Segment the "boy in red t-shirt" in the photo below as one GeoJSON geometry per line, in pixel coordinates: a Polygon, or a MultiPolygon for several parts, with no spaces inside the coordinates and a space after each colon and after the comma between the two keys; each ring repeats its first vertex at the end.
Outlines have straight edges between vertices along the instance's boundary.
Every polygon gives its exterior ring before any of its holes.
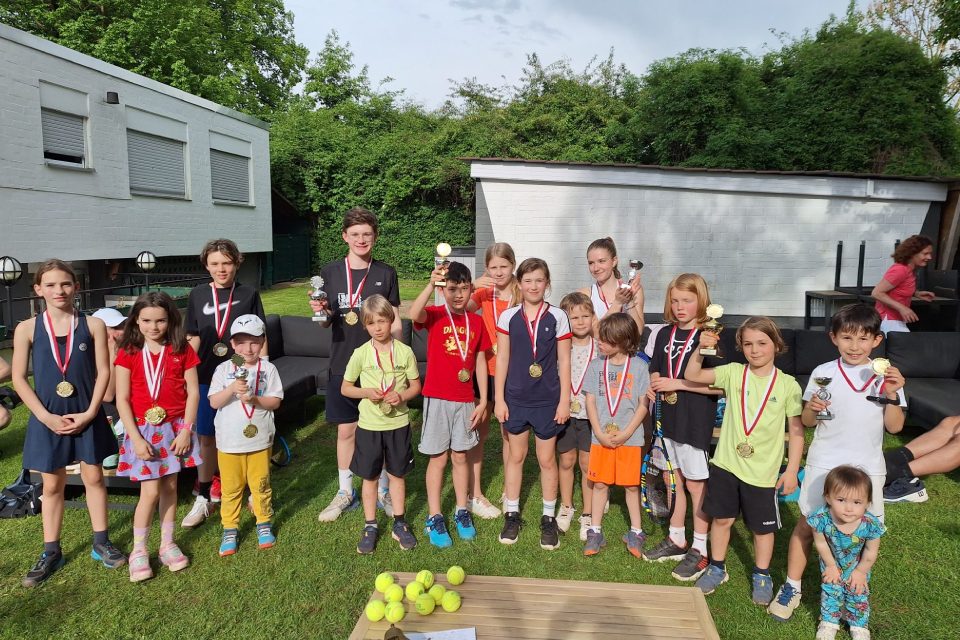
{"type": "Polygon", "coordinates": [[[446,267],[439,267],[432,272],[430,281],[411,306],[410,315],[417,329],[428,329],[428,347],[427,370],[422,394],[424,399],[420,452],[430,456],[426,477],[429,514],[425,530],[432,545],[443,548],[453,545],[441,509],[441,495],[448,452],[452,452],[453,481],[456,498],[455,525],[461,540],[474,540],[476,533],[471,514],[467,509],[469,477],[467,452],[479,443],[477,428],[483,417],[488,395],[486,352],[493,347],[479,315],[465,311],[473,287],[470,270],[461,263],[453,262],[446,267]],[[442,306],[426,306],[435,290],[437,281],[446,281],[441,290],[446,303],[442,306]],[[474,399],[473,384],[475,374],[479,391],[479,404],[474,399]]]}

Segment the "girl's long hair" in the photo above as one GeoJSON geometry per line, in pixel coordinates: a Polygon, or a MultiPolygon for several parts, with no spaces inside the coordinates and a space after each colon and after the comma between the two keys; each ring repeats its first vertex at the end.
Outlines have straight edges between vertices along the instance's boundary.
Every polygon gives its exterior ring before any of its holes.
{"type": "Polygon", "coordinates": [[[163,292],[147,292],[138,297],[129,315],[123,331],[122,337],[118,343],[118,349],[122,349],[131,354],[143,348],[144,342],[144,337],[138,326],[138,318],[143,309],[150,307],[161,308],[166,311],[168,318],[167,332],[165,338],[166,343],[171,345],[172,351],[179,354],[185,350],[187,343],[181,314],[173,300],[169,295],[163,292]]]}

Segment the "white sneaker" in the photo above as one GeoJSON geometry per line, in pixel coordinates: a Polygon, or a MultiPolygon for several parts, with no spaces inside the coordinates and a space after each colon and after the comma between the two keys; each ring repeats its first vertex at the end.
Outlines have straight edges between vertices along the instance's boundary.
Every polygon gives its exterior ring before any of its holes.
{"type": "Polygon", "coordinates": [[[191,509],[180,525],[185,528],[193,528],[198,526],[204,522],[214,511],[215,507],[212,503],[202,496],[197,496],[191,509]]]}
{"type": "Polygon", "coordinates": [[[566,533],[569,529],[574,515],[576,511],[574,507],[569,507],[561,505],[558,511],[558,515],[556,517],[556,522],[558,527],[561,532],[566,533]]]}
{"type": "Polygon", "coordinates": [[[582,515],[579,517],[580,529],[580,538],[581,542],[586,542],[587,538],[587,533],[592,525],[592,517],[588,515],[582,515]]]}
{"type": "Polygon", "coordinates": [[[377,506],[382,509],[388,518],[392,518],[394,513],[391,496],[389,491],[382,491],[378,490],[377,502],[377,506]]]}
{"type": "Polygon", "coordinates": [[[855,627],[851,626],[849,629],[852,640],[870,640],[871,636],[869,629],[865,627],[855,627]]]}
{"type": "Polygon", "coordinates": [[[838,624],[829,623],[821,620],[816,633],[815,640],[834,640],[840,628],[838,624]]]}
{"type": "Polygon", "coordinates": [[[476,497],[470,499],[467,506],[468,510],[476,516],[486,520],[497,518],[501,515],[501,510],[497,507],[489,502],[486,497],[482,496],[478,498],[476,497]]]}
{"type": "Polygon", "coordinates": [[[322,522],[331,522],[336,520],[343,512],[351,510],[359,506],[359,500],[355,491],[348,493],[343,490],[339,490],[328,506],[321,511],[317,519],[322,522]]]}

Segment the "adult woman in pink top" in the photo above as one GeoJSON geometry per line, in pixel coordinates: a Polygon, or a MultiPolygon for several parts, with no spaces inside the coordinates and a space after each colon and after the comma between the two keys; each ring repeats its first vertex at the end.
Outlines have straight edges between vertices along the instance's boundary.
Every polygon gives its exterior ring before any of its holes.
{"type": "Polygon", "coordinates": [[[881,329],[885,334],[890,331],[910,331],[905,324],[917,321],[919,316],[910,308],[911,299],[915,296],[926,301],[933,300],[935,293],[927,291],[916,291],[916,270],[927,265],[933,258],[932,240],[922,235],[914,235],[901,242],[892,255],[895,263],[887,271],[881,280],[873,289],[871,294],[876,301],[876,309],[882,318],[881,329]]]}

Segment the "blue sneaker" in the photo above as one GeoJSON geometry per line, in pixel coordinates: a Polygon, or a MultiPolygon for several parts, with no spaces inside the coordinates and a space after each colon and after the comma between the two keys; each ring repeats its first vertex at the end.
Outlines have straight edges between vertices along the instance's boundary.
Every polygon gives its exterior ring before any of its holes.
{"type": "Polygon", "coordinates": [[[752,599],[754,603],[766,607],[770,604],[773,599],[773,592],[772,579],[769,574],[763,574],[754,572],[751,577],[752,585],[752,599]]]}
{"type": "Polygon", "coordinates": [[[472,518],[471,513],[465,509],[460,509],[455,516],[455,523],[458,534],[462,540],[471,541],[475,539],[476,535],[476,530],[472,518]]]}
{"type": "Polygon", "coordinates": [[[452,546],[452,540],[447,530],[445,522],[442,514],[438,514],[427,518],[426,523],[425,532],[429,537],[430,543],[439,548],[447,548],[452,546]]]}
{"type": "Polygon", "coordinates": [[[109,539],[106,543],[100,544],[94,544],[91,553],[91,558],[102,563],[106,567],[111,569],[123,566],[127,561],[126,557],[109,539]]]}
{"type": "Polygon", "coordinates": [[[778,592],[775,598],[768,607],[767,611],[774,619],[780,622],[785,622],[790,619],[795,609],[800,605],[801,595],[790,583],[784,583],[778,592]]]}
{"type": "Polygon", "coordinates": [[[921,503],[928,501],[928,496],[924,484],[920,479],[915,477],[911,478],[902,477],[894,480],[883,489],[883,500],[888,503],[907,502],[921,503]]]}
{"type": "Polygon", "coordinates": [[[379,534],[378,527],[374,525],[366,525],[362,532],[361,538],[357,546],[357,552],[362,555],[368,555],[374,552],[379,534]]]}
{"type": "Polygon", "coordinates": [[[713,564],[709,564],[706,570],[697,581],[695,586],[700,589],[704,595],[712,594],[720,585],[728,581],[729,577],[728,573],[724,570],[713,564]]]}
{"type": "Polygon", "coordinates": [[[417,541],[409,525],[406,521],[400,522],[395,520],[392,531],[392,537],[397,540],[402,550],[411,550],[417,546],[417,541]]]}
{"type": "Polygon", "coordinates": [[[343,513],[360,507],[360,501],[356,491],[347,492],[343,490],[339,490],[328,506],[323,509],[318,516],[318,520],[322,522],[333,522],[343,513]]]}
{"type": "Polygon", "coordinates": [[[258,544],[260,549],[265,549],[273,547],[276,543],[276,537],[274,536],[270,522],[257,524],[257,528],[258,544]]]}
{"type": "Polygon", "coordinates": [[[221,544],[219,548],[219,556],[222,557],[233,555],[237,552],[238,544],[238,529],[233,528],[223,530],[221,544]]]}
{"type": "Polygon", "coordinates": [[[636,532],[630,529],[623,537],[622,539],[626,546],[629,553],[635,557],[640,559],[642,556],[643,546],[648,535],[644,532],[636,532]]]}

